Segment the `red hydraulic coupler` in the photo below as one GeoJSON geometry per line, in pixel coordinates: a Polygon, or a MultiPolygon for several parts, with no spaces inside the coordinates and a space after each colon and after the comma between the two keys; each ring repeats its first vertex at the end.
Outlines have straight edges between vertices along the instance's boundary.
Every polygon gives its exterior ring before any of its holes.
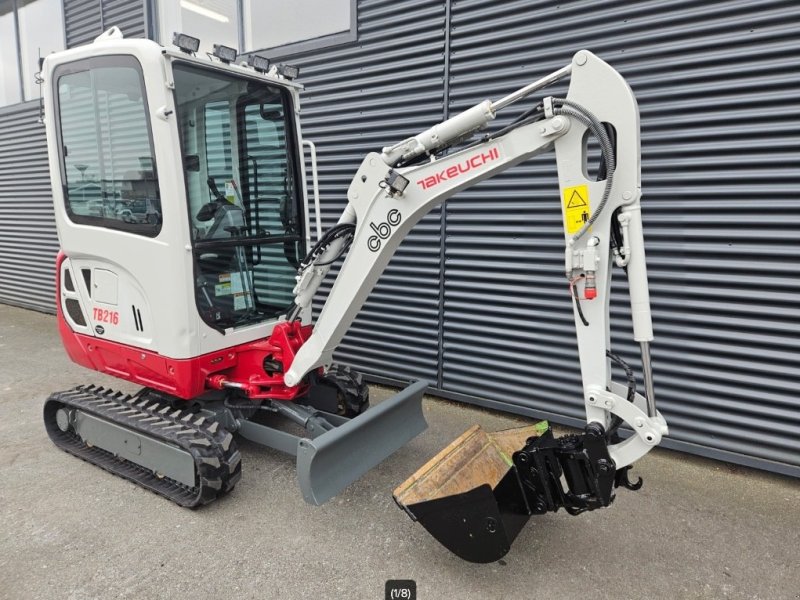
{"type": "Polygon", "coordinates": [[[595,272],[593,271],[587,271],[585,277],[584,296],[585,300],[594,300],[597,296],[596,281],[595,272]]]}

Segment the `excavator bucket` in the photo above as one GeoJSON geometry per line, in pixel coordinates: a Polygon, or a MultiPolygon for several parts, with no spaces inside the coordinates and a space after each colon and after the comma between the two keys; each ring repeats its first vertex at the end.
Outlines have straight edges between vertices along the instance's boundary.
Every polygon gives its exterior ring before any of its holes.
{"type": "Polygon", "coordinates": [[[422,411],[421,401],[428,382],[419,381],[410,385],[391,398],[375,405],[363,413],[314,438],[302,438],[297,443],[297,474],[302,493],[307,502],[320,505],[339,493],[344,488],[384,460],[428,427],[422,411]]]}
{"type": "Polygon", "coordinates": [[[533,425],[489,433],[477,425],[470,428],[422,467],[394,491],[394,499],[408,514],[448,549],[463,559],[479,563],[493,562],[503,557],[531,514],[516,470],[513,466],[512,454],[526,446],[527,442],[548,432],[549,426],[546,420],[533,425]]]}

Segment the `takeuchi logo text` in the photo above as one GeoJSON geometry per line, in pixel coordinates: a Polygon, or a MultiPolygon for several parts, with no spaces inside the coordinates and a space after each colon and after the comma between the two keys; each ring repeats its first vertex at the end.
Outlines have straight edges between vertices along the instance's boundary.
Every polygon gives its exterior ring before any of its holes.
{"type": "Polygon", "coordinates": [[[487,151],[482,152],[465,159],[457,164],[415,182],[424,189],[428,189],[446,181],[454,179],[460,175],[465,174],[488,163],[500,159],[498,147],[495,146],[487,151]]]}

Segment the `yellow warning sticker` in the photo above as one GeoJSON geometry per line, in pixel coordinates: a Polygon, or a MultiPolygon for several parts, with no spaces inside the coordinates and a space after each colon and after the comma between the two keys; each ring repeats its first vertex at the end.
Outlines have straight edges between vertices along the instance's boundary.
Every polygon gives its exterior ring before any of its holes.
{"type": "Polygon", "coordinates": [[[580,230],[589,219],[590,215],[589,192],[588,187],[586,184],[573,187],[565,188],[563,192],[565,227],[568,234],[573,234],[580,230]]]}

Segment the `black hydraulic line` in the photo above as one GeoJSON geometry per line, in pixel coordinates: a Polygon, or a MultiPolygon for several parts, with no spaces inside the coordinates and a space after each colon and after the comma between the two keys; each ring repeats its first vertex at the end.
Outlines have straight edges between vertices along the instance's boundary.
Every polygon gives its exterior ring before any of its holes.
{"type": "Polygon", "coordinates": [[[544,114],[543,109],[541,105],[537,106],[525,112],[516,119],[506,126],[493,133],[485,135],[481,138],[459,149],[459,151],[466,150],[481,144],[489,142],[518,128],[544,119],[544,114]]]}
{"type": "MultiPolygon", "coordinates": [[[[622,251],[624,247],[624,243],[619,220],[619,215],[622,209],[621,207],[617,208],[612,216],[611,221],[610,241],[612,250],[615,250],[615,253],[624,258],[622,251]]],[[[628,271],[627,265],[621,267],[627,276],[628,271]]]]}
{"type": "Polygon", "coordinates": [[[330,261],[325,263],[320,263],[315,266],[326,266],[332,264],[347,251],[355,231],[355,224],[349,223],[340,223],[327,230],[312,248],[300,264],[302,269],[313,263],[314,260],[323,253],[332,242],[341,238],[350,238],[346,240],[337,256],[330,261]]]}
{"type": "MultiPolygon", "coordinates": [[[[605,354],[609,358],[623,369],[626,375],[627,381],[627,401],[633,403],[635,398],[636,390],[636,382],[633,369],[618,355],[613,353],[608,349],[605,354]]],[[[611,441],[618,440],[617,432],[619,428],[623,423],[623,419],[614,414],[606,434],[611,441]]],[[[636,484],[630,484],[627,479],[627,474],[623,473],[621,481],[628,489],[639,489],[642,483],[636,484]]]]}
{"type": "Polygon", "coordinates": [[[628,402],[634,402],[636,391],[636,384],[635,375],[633,369],[629,366],[627,362],[618,355],[613,353],[609,350],[607,350],[605,355],[609,358],[624,370],[627,380],[627,398],[628,402]]]}
{"type": "Polygon", "coordinates": [[[557,99],[553,98],[554,115],[564,115],[573,118],[588,128],[600,143],[601,152],[604,163],[605,180],[606,182],[600,203],[580,229],[571,238],[570,245],[582,237],[596,221],[608,201],[613,183],[613,179],[616,168],[616,159],[613,144],[603,123],[587,109],[578,104],[565,99],[557,99]]]}
{"type": "MultiPolygon", "coordinates": [[[[584,326],[589,326],[589,322],[585,317],[581,307],[580,300],[577,288],[574,284],[571,287],[574,300],[578,314],[584,326]]],[[[583,278],[583,276],[580,277],[583,278]]]]}
{"type": "Polygon", "coordinates": [[[612,216],[611,223],[611,242],[612,248],[616,248],[621,250],[623,246],[623,241],[618,216],[621,210],[621,207],[616,210],[612,216]]]}
{"type": "MultiPolygon", "coordinates": [[[[609,124],[603,123],[604,128],[611,144],[614,154],[616,151],[616,133],[613,127],[609,124]]],[[[601,181],[606,179],[607,175],[607,163],[604,161],[602,161],[599,166],[596,181],[601,181]]]]}
{"type": "Polygon", "coordinates": [[[523,114],[507,126],[488,136],[486,136],[486,141],[491,141],[518,128],[528,124],[543,120],[544,116],[543,110],[539,105],[523,114]]]}

